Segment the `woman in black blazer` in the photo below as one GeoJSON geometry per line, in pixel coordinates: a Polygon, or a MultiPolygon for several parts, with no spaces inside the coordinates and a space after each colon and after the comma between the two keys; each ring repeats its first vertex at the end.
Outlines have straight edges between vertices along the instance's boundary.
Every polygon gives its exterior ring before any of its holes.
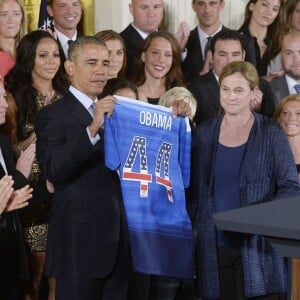
{"type": "MultiPolygon", "coordinates": [[[[13,154],[12,147],[9,140],[5,136],[0,135],[0,196],[0,257],[0,291],[1,299],[13,300],[17,300],[19,296],[20,278],[26,276],[27,272],[25,249],[19,218],[16,210],[24,207],[28,205],[28,201],[32,196],[32,189],[27,185],[27,181],[23,174],[16,170],[13,154]]],[[[1,78],[0,79],[0,125],[5,123],[5,113],[7,108],[6,95],[1,78]]]]}

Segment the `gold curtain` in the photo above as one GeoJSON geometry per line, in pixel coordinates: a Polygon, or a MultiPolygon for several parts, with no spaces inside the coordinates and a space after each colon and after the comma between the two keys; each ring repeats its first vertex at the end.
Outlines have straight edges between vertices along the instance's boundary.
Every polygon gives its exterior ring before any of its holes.
{"type": "MultiPolygon", "coordinates": [[[[79,25],[79,30],[85,34],[86,35],[93,35],[94,33],[94,1],[92,0],[81,0],[83,10],[83,14],[82,19],[79,25]]],[[[41,0],[23,0],[23,2],[25,6],[28,18],[28,30],[30,31],[34,30],[38,28],[38,23],[40,6],[41,0]]]]}
{"type": "Polygon", "coordinates": [[[81,0],[83,10],[83,14],[81,31],[86,35],[93,35],[94,33],[94,1],[92,0],[81,0]]]}
{"type": "Polygon", "coordinates": [[[38,23],[40,4],[41,0],[23,0],[23,1],[26,11],[28,19],[28,31],[30,31],[34,30],[38,28],[38,23]]]}

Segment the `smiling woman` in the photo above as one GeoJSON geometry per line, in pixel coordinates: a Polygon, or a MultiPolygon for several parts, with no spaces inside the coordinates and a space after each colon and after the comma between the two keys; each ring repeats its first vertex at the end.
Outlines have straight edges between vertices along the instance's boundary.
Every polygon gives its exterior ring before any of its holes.
{"type": "Polygon", "coordinates": [[[177,41],[173,35],[167,32],[160,31],[151,33],[144,41],[139,54],[135,71],[135,84],[138,86],[139,100],[147,101],[153,104],[157,104],[161,96],[169,89],[175,86],[183,86],[183,77],[180,66],[181,60],[181,50],[177,41]]]}
{"type": "MultiPolygon", "coordinates": [[[[292,94],[282,99],[278,105],[274,114],[274,119],[278,121],[282,127],[287,137],[292,150],[300,181],[300,94],[292,94]]],[[[300,297],[300,259],[292,259],[291,269],[292,273],[291,280],[291,300],[298,300],[300,297]]]]}
{"type": "MultiPolygon", "coordinates": [[[[29,149],[35,149],[35,143],[36,139],[34,122],[38,111],[48,104],[57,100],[67,90],[67,84],[61,64],[62,54],[59,49],[57,41],[46,31],[39,30],[30,33],[23,37],[18,46],[16,58],[16,64],[6,76],[6,89],[8,93],[8,98],[15,102],[17,109],[16,117],[17,121],[16,133],[12,133],[17,141],[16,148],[21,154],[29,149]]],[[[28,177],[31,186],[34,188],[33,199],[37,204],[35,209],[22,215],[22,223],[24,227],[24,234],[29,251],[29,262],[31,266],[31,275],[32,281],[29,282],[26,293],[26,299],[38,299],[39,291],[42,278],[44,264],[51,196],[47,189],[51,186],[45,179],[40,172],[39,165],[34,154],[30,163],[30,169],[28,177]]],[[[53,292],[53,281],[51,281],[49,292],[53,292]]]]}
{"type": "Polygon", "coordinates": [[[274,114],[274,119],[278,121],[282,127],[289,141],[295,160],[299,176],[300,176],[300,94],[291,94],[283,99],[279,104],[274,114]]]}

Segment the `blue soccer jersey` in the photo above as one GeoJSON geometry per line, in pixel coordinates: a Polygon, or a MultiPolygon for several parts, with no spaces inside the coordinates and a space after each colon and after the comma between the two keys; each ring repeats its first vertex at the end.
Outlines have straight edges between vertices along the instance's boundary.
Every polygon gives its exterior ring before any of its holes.
{"type": "Polygon", "coordinates": [[[119,104],[115,106],[114,114],[105,120],[105,162],[107,167],[113,170],[119,170],[125,207],[129,229],[131,248],[135,270],[140,272],[182,278],[188,278],[193,276],[193,242],[191,221],[187,213],[184,188],[189,186],[190,171],[191,132],[188,119],[180,117],[173,118],[171,109],[134,100],[118,97],[119,104]]]}

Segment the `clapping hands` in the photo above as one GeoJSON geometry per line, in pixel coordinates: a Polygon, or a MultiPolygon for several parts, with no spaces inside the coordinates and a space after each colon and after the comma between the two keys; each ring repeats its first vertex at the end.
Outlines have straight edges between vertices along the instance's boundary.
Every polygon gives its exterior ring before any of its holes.
{"type": "Polygon", "coordinates": [[[20,189],[16,190],[13,189],[13,186],[14,182],[11,176],[4,175],[0,180],[0,213],[4,212],[3,211],[7,212],[18,209],[22,208],[28,205],[28,200],[32,197],[32,193],[33,189],[28,185],[20,189]]]}

